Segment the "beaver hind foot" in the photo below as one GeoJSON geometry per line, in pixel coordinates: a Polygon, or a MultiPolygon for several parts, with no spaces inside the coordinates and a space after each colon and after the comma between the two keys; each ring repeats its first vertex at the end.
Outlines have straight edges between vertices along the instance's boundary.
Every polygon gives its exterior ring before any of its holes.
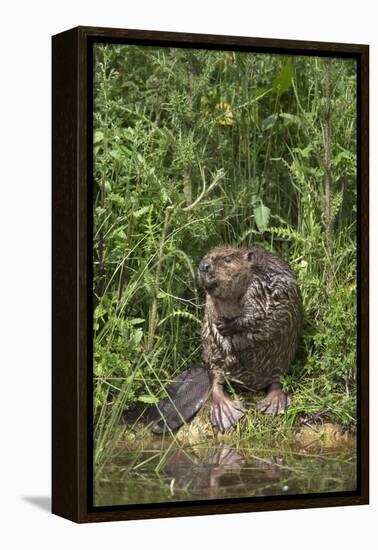
{"type": "Polygon", "coordinates": [[[256,405],[257,409],[266,414],[271,414],[272,416],[276,416],[285,412],[290,403],[290,399],[282,390],[280,386],[272,384],[268,389],[266,397],[256,405]]]}
{"type": "Polygon", "coordinates": [[[223,390],[222,386],[218,385],[213,388],[213,400],[210,411],[210,419],[213,426],[218,428],[223,433],[228,429],[236,425],[238,421],[244,414],[244,408],[241,402],[231,399],[223,390]]]}

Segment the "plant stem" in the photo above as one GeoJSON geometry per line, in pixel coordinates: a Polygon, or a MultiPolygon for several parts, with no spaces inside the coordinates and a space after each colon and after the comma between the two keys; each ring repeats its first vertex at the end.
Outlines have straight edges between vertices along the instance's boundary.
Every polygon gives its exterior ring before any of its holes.
{"type": "Polygon", "coordinates": [[[331,252],[332,248],[333,235],[332,228],[331,203],[332,183],[332,168],[331,164],[332,160],[332,111],[331,88],[331,67],[332,61],[330,57],[325,60],[325,79],[324,83],[326,106],[325,110],[324,131],[324,154],[325,182],[325,223],[327,247],[329,252],[331,252]]]}
{"type": "Polygon", "coordinates": [[[147,346],[147,352],[150,352],[153,346],[154,339],[156,331],[158,318],[157,311],[158,295],[160,284],[160,280],[161,268],[163,257],[164,247],[168,229],[170,218],[171,209],[168,207],[165,212],[165,219],[163,228],[160,240],[158,257],[156,267],[154,283],[151,309],[150,320],[150,325],[147,346]]]}

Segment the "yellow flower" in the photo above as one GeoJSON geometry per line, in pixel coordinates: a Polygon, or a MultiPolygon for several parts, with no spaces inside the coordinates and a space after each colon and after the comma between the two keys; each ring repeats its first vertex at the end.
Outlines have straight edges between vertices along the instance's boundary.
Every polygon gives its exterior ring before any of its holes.
{"type": "Polygon", "coordinates": [[[219,118],[219,124],[226,126],[229,126],[235,124],[235,120],[233,118],[233,114],[231,110],[231,105],[225,102],[222,102],[215,105],[215,109],[219,111],[223,111],[222,116],[223,114],[223,116],[219,118]]]}

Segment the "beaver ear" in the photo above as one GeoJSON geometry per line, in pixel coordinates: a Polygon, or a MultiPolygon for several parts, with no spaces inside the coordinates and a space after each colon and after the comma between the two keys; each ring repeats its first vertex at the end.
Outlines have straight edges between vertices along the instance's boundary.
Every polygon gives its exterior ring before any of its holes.
{"type": "Polygon", "coordinates": [[[253,261],[255,258],[255,251],[253,250],[248,250],[246,255],[247,259],[249,262],[253,262],[253,261]]]}

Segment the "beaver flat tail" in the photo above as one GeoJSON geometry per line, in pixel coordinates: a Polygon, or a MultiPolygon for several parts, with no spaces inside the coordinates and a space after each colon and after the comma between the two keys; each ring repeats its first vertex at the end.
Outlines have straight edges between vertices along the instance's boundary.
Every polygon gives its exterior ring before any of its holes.
{"type": "Polygon", "coordinates": [[[199,411],[209,395],[210,389],[210,380],[208,372],[205,367],[191,367],[180,374],[167,386],[166,391],[168,396],[157,403],[150,408],[148,416],[148,422],[153,424],[152,432],[155,434],[161,434],[167,429],[174,430],[193,418],[195,414],[199,411]]]}

